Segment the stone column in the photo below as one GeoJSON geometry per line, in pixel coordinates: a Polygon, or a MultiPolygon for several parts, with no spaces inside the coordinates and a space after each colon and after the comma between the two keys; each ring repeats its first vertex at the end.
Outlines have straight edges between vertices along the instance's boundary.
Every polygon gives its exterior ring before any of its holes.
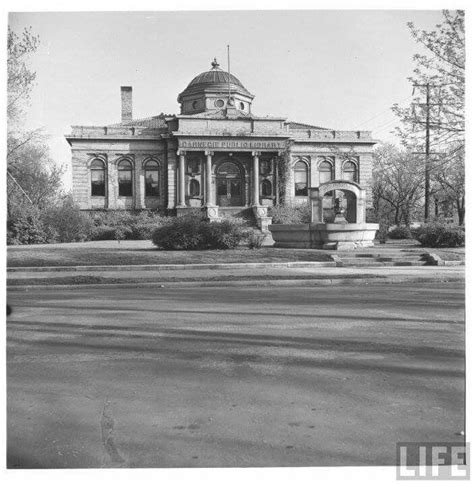
{"type": "Polygon", "coordinates": [[[252,152],[253,160],[253,169],[252,192],[252,206],[260,206],[259,187],[259,158],[260,152],[256,151],[252,152]]]}
{"type": "Polygon", "coordinates": [[[145,191],[144,176],[143,169],[137,158],[135,161],[135,209],[145,209],[145,191]]]}
{"type": "Polygon", "coordinates": [[[205,206],[214,206],[213,200],[212,185],[212,156],[215,154],[211,151],[205,151],[206,158],[205,175],[205,206]]]}
{"type": "Polygon", "coordinates": [[[116,209],[116,202],[118,194],[118,181],[116,165],[112,160],[107,160],[107,209],[116,209]]]}
{"type": "Polygon", "coordinates": [[[268,232],[268,226],[271,222],[271,218],[268,215],[268,207],[260,205],[260,199],[259,192],[260,188],[259,177],[259,160],[260,152],[255,151],[252,152],[253,160],[253,164],[252,195],[252,207],[255,218],[258,226],[262,232],[268,232]]]}
{"type": "Polygon", "coordinates": [[[294,177],[293,162],[295,161],[288,153],[283,153],[285,165],[285,170],[286,174],[283,191],[283,198],[282,202],[288,204],[294,202],[294,177]]]}
{"type": "Polygon", "coordinates": [[[212,158],[214,154],[212,151],[205,151],[206,158],[205,175],[205,211],[207,218],[211,221],[215,220],[219,220],[219,208],[215,205],[212,187],[212,158]]]}
{"type": "Polygon", "coordinates": [[[278,161],[279,155],[278,153],[277,158],[272,159],[274,174],[274,186],[275,204],[279,206],[280,200],[280,189],[279,185],[280,183],[278,165],[278,161]]]}
{"type": "Polygon", "coordinates": [[[166,176],[164,170],[163,173],[166,177],[163,184],[161,186],[166,190],[167,185],[167,193],[163,192],[163,197],[167,199],[167,208],[172,209],[176,208],[177,202],[177,150],[176,141],[172,139],[168,139],[166,143],[167,144],[166,163],[165,167],[166,171],[166,176]]]}
{"type": "Polygon", "coordinates": [[[314,188],[309,188],[309,195],[311,206],[311,223],[323,223],[323,200],[324,196],[320,196],[319,187],[314,188]]]}
{"type": "Polygon", "coordinates": [[[186,206],[185,199],[185,153],[184,151],[179,151],[179,166],[178,175],[179,179],[178,202],[178,208],[182,208],[186,206]]]}
{"type": "Polygon", "coordinates": [[[366,223],[366,191],[365,189],[361,189],[358,198],[357,196],[355,197],[356,209],[356,223],[366,223]]]}

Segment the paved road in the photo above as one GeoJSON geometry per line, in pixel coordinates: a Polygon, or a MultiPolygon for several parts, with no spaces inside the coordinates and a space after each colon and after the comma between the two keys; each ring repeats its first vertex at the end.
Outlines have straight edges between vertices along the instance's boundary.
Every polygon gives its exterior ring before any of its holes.
{"type": "Polygon", "coordinates": [[[464,430],[464,295],[462,285],[419,285],[319,287],[128,288],[124,287],[9,289],[8,301],[14,308],[7,325],[8,417],[8,467],[105,467],[377,465],[393,465],[396,441],[461,441],[460,431],[464,430]]]}

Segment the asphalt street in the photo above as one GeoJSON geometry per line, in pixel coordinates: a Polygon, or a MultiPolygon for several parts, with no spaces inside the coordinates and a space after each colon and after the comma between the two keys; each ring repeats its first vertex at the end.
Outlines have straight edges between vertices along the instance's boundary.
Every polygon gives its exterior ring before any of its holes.
{"type": "Polygon", "coordinates": [[[358,465],[394,465],[396,441],[463,441],[464,417],[464,289],[462,284],[435,284],[361,285],[305,287],[140,287],[8,288],[8,302],[14,311],[7,319],[7,354],[8,468],[285,466],[358,465]]]}

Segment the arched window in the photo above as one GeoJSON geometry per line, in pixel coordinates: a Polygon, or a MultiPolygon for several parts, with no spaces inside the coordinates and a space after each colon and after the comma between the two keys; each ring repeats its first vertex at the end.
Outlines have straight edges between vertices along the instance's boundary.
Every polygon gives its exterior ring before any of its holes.
{"type": "Polygon", "coordinates": [[[127,160],[122,160],[118,165],[118,174],[119,192],[119,196],[127,197],[131,197],[133,194],[133,179],[132,172],[133,168],[131,162],[127,160]]]}
{"type": "Polygon", "coordinates": [[[270,180],[266,179],[262,181],[261,186],[261,193],[263,197],[267,197],[272,196],[272,184],[270,180]]]}
{"type": "Polygon", "coordinates": [[[324,161],[319,164],[319,184],[322,184],[331,181],[332,177],[332,164],[326,161],[324,161]]]}
{"type": "Polygon", "coordinates": [[[153,160],[148,160],[145,165],[145,197],[159,197],[159,165],[157,161],[153,160]]]}
{"type": "Polygon", "coordinates": [[[350,161],[346,161],[343,167],[343,179],[345,180],[357,182],[358,177],[357,174],[357,166],[354,162],[350,161]]]}
{"type": "Polygon", "coordinates": [[[190,181],[189,188],[189,193],[191,197],[198,197],[200,194],[200,185],[199,181],[195,179],[191,179],[190,181]]]}
{"type": "Polygon", "coordinates": [[[104,162],[96,158],[90,165],[91,175],[91,196],[98,196],[105,197],[105,166],[104,162]]]}
{"type": "Polygon", "coordinates": [[[308,196],[308,169],[307,164],[301,161],[299,161],[295,164],[294,169],[295,195],[296,196],[308,196]]]}

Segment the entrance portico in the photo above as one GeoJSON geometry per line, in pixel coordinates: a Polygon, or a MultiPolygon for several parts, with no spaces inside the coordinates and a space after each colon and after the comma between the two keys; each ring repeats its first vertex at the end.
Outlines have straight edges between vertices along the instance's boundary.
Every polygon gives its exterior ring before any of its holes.
{"type": "Polygon", "coordinates": [[[269,140],[216,138],[212,139],[178,139],[178,168],[176,188],[177,192],[177,210],[180,215],[190,209],[201,207],[206,208],[210,219],[218,218],[223,209],[238,208],[253,208],[257,219],[266,218],[267,206],[273,206],[277,197],[277,158],[281,155],[286,143],[285,139],[269,140]],[[228,146],[235,149],[231,151],[223,148],[228,146]],[[259,146],[259,150],[247,149],[259,146]],[[213,149],[201,149],[212,146],[213,149]]]}

